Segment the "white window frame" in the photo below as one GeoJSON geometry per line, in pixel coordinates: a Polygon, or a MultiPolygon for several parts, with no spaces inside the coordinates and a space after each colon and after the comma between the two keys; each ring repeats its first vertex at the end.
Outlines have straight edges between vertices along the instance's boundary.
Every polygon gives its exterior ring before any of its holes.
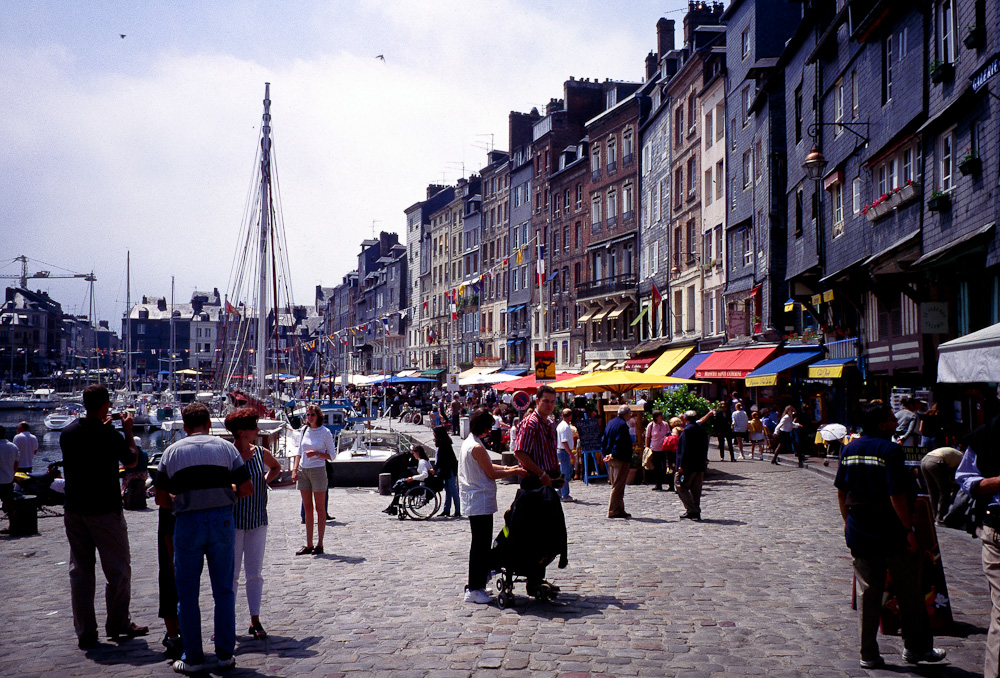
{"type": "Polygon", "coordinates": [[[833,210],[833,236],[835,239],[843,235],[845,231],[844,224],[843,199],[843,184],[838,181],[831,188],[831,199],[833,210]]]}
{"type": "Polygon", "coordinates": [[[859,177],[853,179],[852,184],[852,213],[855,215],[860,215],[862,207],[861,194],[861,179],[859,177]]]}
{"type": "Polygon", "coordinates": [[[955,183],[954,179],[955,159],[955,129],[952,128],[940,136],[937,144],[938,152],[938,184],[943,192],[950,192],[954,187],[955,183]]]}

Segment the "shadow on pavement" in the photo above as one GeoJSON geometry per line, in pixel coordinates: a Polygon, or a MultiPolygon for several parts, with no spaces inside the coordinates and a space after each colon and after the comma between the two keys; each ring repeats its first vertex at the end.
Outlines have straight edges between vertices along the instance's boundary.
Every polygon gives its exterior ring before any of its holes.
{"type": "Polygon", "coordinates": [[[317,555],[313,555],[314,558],[349,564],[358,564],[366,562],[366,558],[357,556],[347,556],[328,553],[317,555]]]}
{"type": "Polygon", "coordinates": [[[531,615],[546,619],[574,617],[578,618],[601,614],[604,609],[611,607],[622,610],[634,610],[639,608],[638,604],[631,602],[627,603],[616,597],[608,595],[592,596],[582,596],[575,593],[561,592],[554,602],[541,602],[528,596],[515,594],[515,605],[511,609],[522,615],[531,615]]]}
{"type": "Polygon", "coordinates": [[[869,671],[869,675],[902,674],[908,675],[929,676],[951,678],[963,678],[982,677],[981,673],[973,672],[947,664],[947,658],[944,663],[936,664],[925,664],[913,665],[902,662],[898,664],[889,664],[888,662],[897,660],[899,656],[895,658],[887,658],[887,665],[881,669],[869,671]]]}
{"type": "Polygon", "coordinates": [[[152,649],[145,639],[136,642],[135,639],[118,644],[111,642],[102,642],[96,647],[86,650],[85,656],[94,663],[104,666],[121,665],[125,664],[133,666],[146,666],[160,663],[165,661],[161,652],[152,649]]]}
{"type": "Polygon", "coordinates": [[[313,657],[318,654],[314,648],[322,639],[316,636],[310,636],[299,639],[284,636],[269,634],[267,638],[261,640],[242,638],[237,638],[236,655],[253,653],[283,657],[300,658],[313,657]]]}
{"type": "Polygon", "coordinates": [[[676,521],[657,518],[639,517],[633,517],[632,520],[634,522],[656,524],[664,524],[671,523],[676,521]]]}
{"type": "Polygon", "coordinates": [[[709,524],[731,526],[741,526],[748,524],[744,521],[731,519],[723,519],[703,518],[700,522],[702,524],[709,524]]]}
{"type": "Polygon", "coordinates": [[[936,636],[967,638],[973,635],[987,635],[988,629],[964,622],[958,621],[954,621],[952,627],[949,632],[945,633],[939,632],[935,632],[936,636]]]}

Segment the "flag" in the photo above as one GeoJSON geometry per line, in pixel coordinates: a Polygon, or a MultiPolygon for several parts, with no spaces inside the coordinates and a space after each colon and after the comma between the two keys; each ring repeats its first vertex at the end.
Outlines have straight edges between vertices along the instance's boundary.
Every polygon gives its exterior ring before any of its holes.
{"type": "Polygon", "coordinates": [[[240,314],[236,308],[226,299],[226,313],[229,314],[235,315],[240,318],[240,314]]]}
{"type": "Polygon", "coordinates": [[[456,292],[453,288],[452,293],[450,300],[451,319],[456,321],[457,317],[457,299],[456,292]]]}
{"type": "Polygon", "coordinates": [[[385,318],[382,318],[383,325],[386,335],[390,334],[389,325],[389,320],[387,317],[383,317],[385,318]]]}
{"type": "Polygon", "coordinates": [[[521,247],[516,250],[516,264],[520,265],[523,261],[523,247],[521,247]]]}
{"type": "Polygon", "coordinates": [[[537,285],[541,287],[545,279],[544,245],[538,245],[537,247],[536,274],[537,285]]]}
{"type": "Polygon", "coordinates": [[[662,301],[662,296],[654,282],[656,281],[652,281],[651,296],[653,304],[651,316],[651,320],[655,326],[656,323],[657,313],[662,301]]]}
{"type": "Polygon", "coordinates": [[[501,263],[502,266],[507,266],[509,262],[509,258],[508,257],[504,257],[501,263]]]}
{"type": "Polygon", "coordinates": [[[428,301],[425,299],[422,304],[422,310],[426,311],[428,308],[428,301]]]}

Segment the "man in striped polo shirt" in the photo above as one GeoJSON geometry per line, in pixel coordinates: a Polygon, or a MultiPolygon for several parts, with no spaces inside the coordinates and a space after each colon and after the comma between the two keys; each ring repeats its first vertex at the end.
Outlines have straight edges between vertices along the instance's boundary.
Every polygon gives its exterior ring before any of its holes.
{"type": "Polygon", "coordinates": [[[201,623],[198,605],[201,569],[207,559],[215,606],[214,638],[219,670],[235,666],[235,595],[233,588],[235,522],[233,516],[233,506],[237,497],[249,496],[253,491],[253,485],[241,456],[233,444],[210,434],[211,421],[207,407],[201,403],[192,403],[183,409],[182,416],[187,437],[169,446],[161,458],[156,479],[156,503],[164,507],[172,507],[176,518],[174,534],[174,563],[178,600],[178,614],[184,653],[172,666],[177,673],[193,673],[203,669],[204,657],[201,636],[201,623]]]}

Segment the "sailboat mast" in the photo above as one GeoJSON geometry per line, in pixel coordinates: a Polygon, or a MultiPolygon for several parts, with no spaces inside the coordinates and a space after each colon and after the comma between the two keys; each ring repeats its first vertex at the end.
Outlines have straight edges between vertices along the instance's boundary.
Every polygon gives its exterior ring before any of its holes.
{"type": "Polygon", "coordinates": [[[270,114],[269,83],[265,83],[264,111],[262,121],[261,156],[260,218],[258,309],[256,359],[256,384],[258,397],[263,398],[265,394],[266,358],[266,343],[267,287],[269,222],[270,198],[270,148],[271,144],[270,133],[270,114]]]}
{"type": "Polygon", "coordinates": [[[130,251],[127,252],[126,298],[126,362],[125,381],[126,389],[131,390],[132,357],[131,312],[130,281],[130,251]]]}

